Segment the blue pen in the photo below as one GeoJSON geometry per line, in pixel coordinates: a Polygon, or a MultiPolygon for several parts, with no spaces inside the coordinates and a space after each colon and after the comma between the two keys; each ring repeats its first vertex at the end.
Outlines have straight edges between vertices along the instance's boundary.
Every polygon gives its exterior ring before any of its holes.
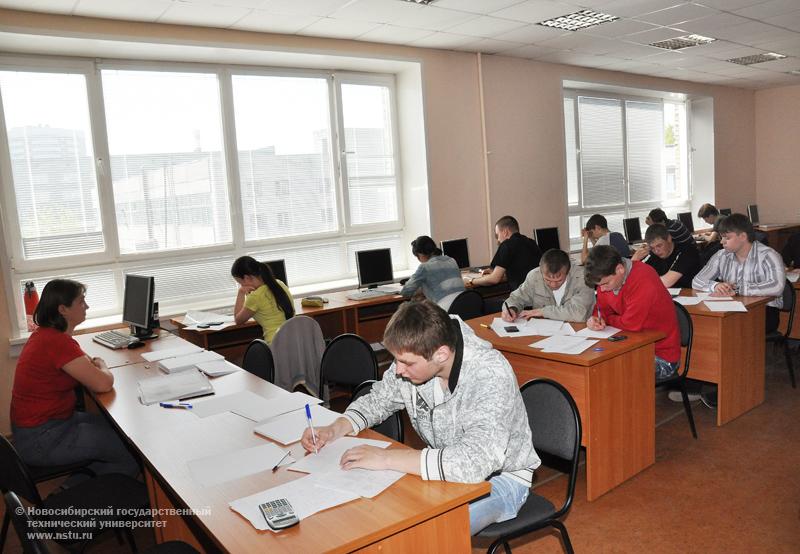
{"type": "Polygon", "coordinates": [[[319,454],[318,453],[317,440],[316,442],[315,431],[313,425],[310,408],[308,402],[305,406],[306,415],[307,417],[307,421],[312,433],[312,440],[314,445],[315,453],[319,454]]]}
{"type": "Polygon", "coordinates": [[[192,409],[192,404],[183,402],[175,403],[162,402],[158,404],[163,408],[178,409],[192,409]]]}

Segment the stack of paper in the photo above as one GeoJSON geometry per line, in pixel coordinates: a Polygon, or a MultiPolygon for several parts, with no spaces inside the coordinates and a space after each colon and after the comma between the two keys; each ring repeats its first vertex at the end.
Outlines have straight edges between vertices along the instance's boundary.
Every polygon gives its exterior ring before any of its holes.
{"type": "Polygon", "coordinates": [[[208,376],[215,377],[225,375],[243,370],[234,364],[231,363],[224,359],[207,362],[201,362],[196,364],[196,367],[208,376]]]}
{"type": "MultiPolygon", "coordinates": [[[[290,444],[299,441],[308,424],[306,417],[305,410],[302,408],[267,420],[254,428],[254,432],[283,444],[290,444]]],[[[315,426],[325,426],[331,424],[342,415],[319,405],[314,405],[310,407],[313,421],[315,426]]]]}
{"type": "Polygon", "coordinates": [[[543,352],[553,353],[574,354],[579,354],[598,342],[597,340],[590,340],[581,336],[574,336],[556,335],[531,344],[531,347],[543,349],[543,352]]]}
{"type": "Polygon", "coordinates": [[[739,301],[715,301],[709,302],[707,298],[704,303],[707,308],[711,311],[718,312],[747,312],[747,310],[743,303],[739,301]]]}
{"type": "Polygon", "coordinates": [[[148,405],[158,402],[179,399],[185,399],[213,393],[213,387],[206,376],[196,370],[187,371],[171,375],[158,376],[138,381],[139,397],[143,404],[148,405]]]}
{"type": "Polygon", "coordinates": [[[155,351],[142,354],[142,358],[146,361],[153,362],[171,358],[183,356],[203,351],[202,347],[191,344],[187,344],[173,348],[155,351]]]}
{"type": "Polygon", "coordinates": [[[229,326],[235,325],[234,317],[231,315],[226,315],[210,312],[189,310],[184,317],[185,329],[190,330],[206,329],[211,330],[219,330],[229,326]],[[208,326],[200,329],[199,325],[208,326]]]}
{"type": "Polygon", "coordinates": [[[212,351],[201,350],[203,351],[176,357],[159,360],[159,368],[166,373],[174,373],[193,368],[199,363],[219,360],[223,360],[224,356],[212,351]]]}

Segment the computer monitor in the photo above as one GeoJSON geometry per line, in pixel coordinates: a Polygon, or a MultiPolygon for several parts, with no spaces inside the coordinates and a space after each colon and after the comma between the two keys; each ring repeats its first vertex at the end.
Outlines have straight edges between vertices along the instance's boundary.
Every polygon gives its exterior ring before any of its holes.
{"type": "Polygon", "coordinates": [[[392,283],[394,279],[392,265],[391,250],[388,248],[356,252],[356,259],[359,283],[359,287],[375,288],[380,285],[392,283]]]}
{"type": "Polygon", "coordinates": [[[151,276],[143,276],[131,274],[126,274],[123,307],[123,322],[131,325],[131,334],[140,339],[151,338],[154,325],[154,301],[155,279],[151,276]]]}
{"type": "Polygon", "coordinates": [[[759,218],[757,205],[747,205],[747,213],[750,220],[753,225],[757,225],[759,222],[759,218]]]}
{"type": "Polygon", "coordinates": [[[638,217],[630,218],[623,219],[623,229],[627,240],[629,244],[637,243],[642,241],[640,221],[638,217]]]}
{"type": "Polygon", "coordinates": [[[535,232],[536,241],[542,253],[552,249],[560,249],[560,244],[557,227],[536,229],[535,232]]]}
{"type": "Polygon", "coordinates": [[[272,273],[275,278],[280,280],[288,286],[289,284],[287,280],[285,262],[282,258],[281,260],[264,261],[263,263],[270,267],[272,273]]]}
{"type": "Polygon", "coordinates": [[[732,214],[732,209],[730,208],[723,208],[725,209],[720,209],[719,212],[721,215],[728,216],[732,214]]]}
{"type": "Polygon", "coordinates": [[[690,212],[677,213],[677,215],[679,220],[687,229],[690,233],[694,233],[694,227],[692,215],[690,212]]]}
{"type": "Polygon", "coordinates": [[[446,255],[454,259],[460,269],[466,268],[470,267],[470,263],[468,249],[468,242],[466,238],[447,240],[441,242],[441,249],[444,255],[446,255]]]}

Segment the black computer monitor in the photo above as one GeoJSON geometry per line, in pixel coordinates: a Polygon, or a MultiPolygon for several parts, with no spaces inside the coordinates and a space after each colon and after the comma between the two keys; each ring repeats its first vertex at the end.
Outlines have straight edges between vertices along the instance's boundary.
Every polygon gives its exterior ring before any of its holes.
{"type": "Polygon", "coordinates": [[[263,263],[270,267],[272,273],[275,278],[281,280],[284,284],[289,285],[287,278],[286,271],[285,262],[282,258],[281,260],[264,261],[263,263]]]}
{"type": "Polygon", "coordinates": [[[721,215],[728,216],[732,214],[732,209],[728,208],[723,208],[725,209],[720,209],[719,212],[721,215]]]}
{"type": "Polygon", "coordinates": [[[389,248],[361,251],[356,252],[356,259],[359,283],[359,287],[375,288],[380,285],[392,283],[394,279],[392,266],[391,251],[389,248]]]}
{"type": "Polygon", "coordinates": [[[535,232],[536,241],[542,253],[552,249],[560,249],[560,244],[557,227],[536,229],[535,232]]]}
{"type": "Polygon", "coordinates": [[[126,274],[123,307],[123,322],[131,325],[131,334],[140,339],[153,337],[152,332],[154,326],[154,301],[155,279],[151,276],[143,276],[131,274],[126,274]]]}
{"type": "Polygon", "coordinates": [[[690,233],[694,233],[694,227],[692,215],[690,212],[677,213],[679,221],[687,228],[690,233]]]}
{"type": "Polygon", "coordinates": [[[468,248],[468,243],[466,238],[447,240],[441,242],[441,247],[443,254],[448,256],[454,259],[460,269],[466,268],[470,267],[468,248]]]}
{"type": "Polygon", "coordinates": [[[750,220],[753,225],[757,225],[759,222],[759,218],[757,205],[747,205],[747,213],[750,220]]]}
{"type": "Polygon", "coordinates": [[[623,229],[627,240],[629,244],[637,243],[642,241],[640,221],[638,217],[630,218],[623,219],[623,229]]]}

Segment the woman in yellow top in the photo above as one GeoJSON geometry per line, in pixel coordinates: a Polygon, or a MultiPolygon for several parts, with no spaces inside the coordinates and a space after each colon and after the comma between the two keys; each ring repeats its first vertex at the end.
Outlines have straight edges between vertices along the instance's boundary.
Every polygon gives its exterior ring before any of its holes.
{"type": "Polygon", "coordinates": [[[251,317],[257,321],[264,331],[264,339],[269,345],[277,331],[285,321],[294,315],[294,305],[292,296],[287,286],[281,281],[275,278],[269,266],[256,260],[248,255],[236,259],[231,269],[231,273],[234,279],[240,286],[235,303],[234,314],[236,324],[241,324],[248,321],[251,317]]]}

